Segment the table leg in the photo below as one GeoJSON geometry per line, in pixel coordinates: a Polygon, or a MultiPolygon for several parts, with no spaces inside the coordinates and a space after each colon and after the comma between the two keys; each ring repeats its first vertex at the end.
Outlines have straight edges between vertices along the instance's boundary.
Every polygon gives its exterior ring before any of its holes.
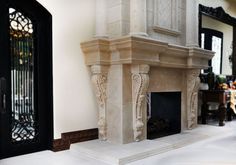
{"type": "Polygon", "coordinates": [[[219,114],[219,126],[224,126],[225,124],[226,112],[226,108],[224,104],[222,102],[219,106],[219,110],[218,108],[219,114]]]}

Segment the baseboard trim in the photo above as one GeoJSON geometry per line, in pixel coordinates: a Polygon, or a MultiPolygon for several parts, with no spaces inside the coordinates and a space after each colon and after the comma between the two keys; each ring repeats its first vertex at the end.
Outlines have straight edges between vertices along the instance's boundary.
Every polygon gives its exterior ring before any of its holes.
{"type": "Polygon", "coordinates": [[[59,139],[55,139],[53,142],[53,149],[51,149],[55,152],[59,151],[66,150],[70,149],[70,145],[73,143],[81,142],[86,141],[97,139],[98,139],[98,129],[96,128],[92,129],[77,131],[62,133],[61,137],[63,138],[59,139]]]}
{"type": "Polygon", "coordinates": [[[68,141],[66,141],[62,139],[55,139],[53,142],[53,147],[52,151],[56,152],[64,150],[66,150],[70,149],[70,142],[68,141]]]}

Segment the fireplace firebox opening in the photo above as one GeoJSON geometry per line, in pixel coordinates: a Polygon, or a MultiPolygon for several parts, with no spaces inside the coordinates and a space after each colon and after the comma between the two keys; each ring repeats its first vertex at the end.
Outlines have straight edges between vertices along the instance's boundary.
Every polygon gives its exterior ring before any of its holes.
{"type": "Polygon", "coordinates": [[[153,139],[165,136],[176,134],[181,132],[181,92],[152,92],[148,94],[148,100],[147,115],[148,119],[147,124],[147,139],[153,139]]]}

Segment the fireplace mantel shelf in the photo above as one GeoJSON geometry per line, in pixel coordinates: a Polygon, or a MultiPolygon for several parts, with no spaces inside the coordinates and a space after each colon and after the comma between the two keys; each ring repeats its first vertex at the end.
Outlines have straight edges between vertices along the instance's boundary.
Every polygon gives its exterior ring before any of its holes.
{"type": "Polygon", "coordinates": [[[188,47],[173,45],[163,42],[146,37],[132,36],[126,36],[121,38],[113,39],[95,39],[85,42],[81,44],[82,49],[85,54],[85,60],[87,65],[102,65],[125,64],[146,64],[151,66],[155,66],[175,68],[208,68],[208,61],[214,56],[214,52],[194,47],[188,47]]]}

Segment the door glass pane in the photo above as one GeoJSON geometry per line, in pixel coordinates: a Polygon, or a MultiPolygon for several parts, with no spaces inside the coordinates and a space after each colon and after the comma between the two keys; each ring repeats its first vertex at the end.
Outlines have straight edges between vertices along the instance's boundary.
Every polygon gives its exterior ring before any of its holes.
{"type": "Polygon", "coordinates": [[[212,64],[213,72],[216,74],[220,74],[220,69],[221,59],[222,39],[218,37],[214,36],[212,38],[212,51],[216,52],[215,53],[214,57],[212,59],[212,64]]]}
{"type": "Polygon", "coordinates": [[[34,103],[34,46],[33,33],[34,31],[32,21],[20,12],[10,7],[9,12],[9,20],[10,25],[9,29],[10,35],[10,40],[11,62],[11,99],[12,117],[11,121],[12,137],[12,142],[16,142],[30,140],[34,140],[37,134],[36,127],[34,103]]]}

